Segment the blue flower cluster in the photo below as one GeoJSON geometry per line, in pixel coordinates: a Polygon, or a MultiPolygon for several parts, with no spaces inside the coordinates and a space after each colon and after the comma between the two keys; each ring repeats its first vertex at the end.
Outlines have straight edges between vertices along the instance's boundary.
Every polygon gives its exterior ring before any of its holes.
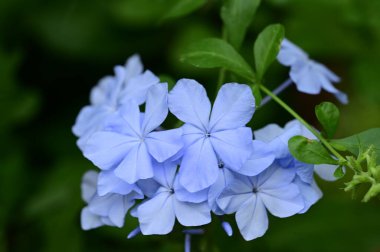
{"type": "Polygon", "coordinates": [[[295,135],[312,136],[298,121],[289,122],[284,128],[272,124],[254,132],[246,125],[251,119],[255,111],[255,100],[249,86],[243,84],[231,83],[224,84],[220,89],[212,106],[203,86],[194,80],[180,79],[170,92],[166,83],[161,83],[157,77],[149,71],[143,71],[143,67],[138,56],[132,56],[125,66],[115,66],[115,75],[102,79],[91,93],[91,104],[83,108],[78,115],[73,131],[78,138],[78,145],[85,157],[99,168],[100,172],[90,171],[84,175],[82,183],[82,197],[88,205],[82,210],[81,219],[82,228],[86,230],[105,225],[122,227],[127,213],[139,219],[139,230],[145,235],[171,233],[176,220],[182,225],[188,227],[200,226],[211,222],[211,215],[235,214],[236,222],[243,237],[248,240],[262,236],[268,228],[268,212],[275,216],[282,218],[306,212],[322,195],[314,180],[314,171],[318,171],[324,177],[331,178],[332,167],[319,167],[299,162],[289,153],[287,143],[289,138],[295,135]],[[184,124],[180,127],[173,129],[165,129],[161,126],[170,112],[184,124]]]}

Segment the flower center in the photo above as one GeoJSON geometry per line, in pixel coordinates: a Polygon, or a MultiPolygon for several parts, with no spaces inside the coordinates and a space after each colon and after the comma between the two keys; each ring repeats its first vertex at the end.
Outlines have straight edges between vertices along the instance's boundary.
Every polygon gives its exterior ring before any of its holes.
{"type": "Polygon", "coordinates": [[[258,193],[258,188],[254,187],[252,190],[252,191],[254,194],[258,193]]]}
{"type": "Polygon", "coordinates": [[[208,138],[211,136],[211,133],[207,132],[206,131],[205,137],[208,138]]]}
{"type": "Polygon", "coordinates": [[[224,169],[224,165],[223,161],[219,161],[218,166],[218,167],[222,169],[223,167],[224,169]]]}

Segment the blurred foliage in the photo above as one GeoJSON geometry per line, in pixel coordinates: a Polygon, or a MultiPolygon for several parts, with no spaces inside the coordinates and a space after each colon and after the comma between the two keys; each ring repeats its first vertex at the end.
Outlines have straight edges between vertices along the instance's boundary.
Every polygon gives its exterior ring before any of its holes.
{"type": "MultiPolygon", "coordinates": [[[[126,241],[125,236],[138,224],[135,219],[128,217],[122,230],[106,227],[86,232],[82,231],[79,224],[80,211],[84,204],[80,198],[80,182],[82,174],[93,167],[77,150],[71,127],[80,108],[87,103],[89,90],[103,75],[110,74],[114,65],[123,63],[127,57],[136,52],[140,54],[146,66],[157,74],[164,74],[164,79],[196,78],[210,90],[217,83],[217,70],[200,70],[180,62],[179,55],[189,43],[208,37],[221,37],[220,0],[198,1],[191,14],[163,19],[178,1],[172,0],[67,0],[0,0],[0,137],[0,251],[181,251],[184,236],[179,230],[165,237],[138,237],[126,241]]],[[[344,79],[338,87],[349,94],[351,104],[340,107],[341,118],[336,137],[343,137],[380,125],[380,72],[378,60],[380,56],[380,0],[263,0],[247,33],[247,39],[240,50],[253,65],[252,50],[253,42],[259,32],[268,24],[283,23],[288,38],[305,49],[314,58],[326,64],[344,79]]],[[[264,237],[250,242],[243,241],[234,225],[235,235],[229,239],[222,231],[216,218],[205,236],[192,238],[194,251],[380,251],[379,202],[375,200],[365,205],[353,200],[340,189],[344,182],[327,183],[320,180],[320,186],[326,196],[306,214],[284,219],[271,218],[269,231],[264,237]]],[[[293,87],[280,95],[316,126],[313,106],[324,100],[336,101],[328,94],[313,96],[297,93],[293,87]]],[[[270,122],[282,124],[291,118],[273,102],[256,112],[252,126],[258,128],[270,122]]],[[[286,78],[287,70],[274,63],[264,81],[272,89],[286,78]]]]}

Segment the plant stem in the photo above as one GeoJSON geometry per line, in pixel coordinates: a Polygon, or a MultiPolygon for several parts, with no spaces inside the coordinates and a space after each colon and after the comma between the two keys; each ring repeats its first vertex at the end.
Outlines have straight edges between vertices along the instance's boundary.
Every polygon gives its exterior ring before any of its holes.
{"type": "MultiPolygon", "coordinates": [[[[272,92],[273,94],[278,95],[284,90],[292,84],[292,80],[289,78],[280,85],[274,90],[272,92]]],[[[266,104],[272,99],[271,96],[267,95],[267,96],[263,98],[261,102],[261,106],[265,105],[266,104]]]]}
{"type": "Polygon", "coordinates": [[[335,150],[321,134],[320,134],[299,115],[291,108],[277,96],[265,87],[261,85],[260,84],[260,89],[269,96],[281,106],[296,119],[302,123],[309,131],[313,133],[328,150],[339,159],[339,163],[346,162],[346,159],[335,150]]]}

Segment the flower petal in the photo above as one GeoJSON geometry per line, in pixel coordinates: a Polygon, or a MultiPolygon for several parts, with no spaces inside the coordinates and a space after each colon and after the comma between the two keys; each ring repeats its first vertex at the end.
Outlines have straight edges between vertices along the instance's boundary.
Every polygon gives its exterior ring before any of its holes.
{"type": "Polygon", "coordinates": [[[154,174],[153,175],[153,170],[152,161],[147,149],[146,145],[142,143],[142,144],[135,145],[135,147],[130,150],[123,160],[114,171],[116,176],[122,179],[130,184],[136,183],[135,182],[140,179],[145,179],[152,178],[154,174]]]}
{"type": "Polygon", "coordinates": [[[295,177],[296,173],[296,169],[286,169],[281,167],[276,164],[272,164],[269,168],[265,170],[257,176],[257,186],[261,189],[273,189],[278,188],[289,185],[293,180],[295,177]]]}
{"type": "Polygon", "coordinates": [[[124,224],[124,222],[125,216],[129,209],[134,205],[135,201],[127,197],[123,197],[119,200],[114,202],[110,207],[109,213],[108,216],[110,221],[116,226],[121,228],[124,224]]]}
{"type": "Polygon", "coordinates": [[[304,201],[304,208],[298,213],[304,213],[309,210],[309,208],[319,200],[322,196],[323,195],[321,191],[317,185],[314,180],[309,184],[302,181],[298,178],[296,178],[294,183],[298,186],[304,201]]]}
{"type": "Polygon", "coordinates": [[[232,173],[229,169],[225,168],[221,168],[223,169],[219,169],[218,176],[218,177],[215,183],[209,188],[208,193],[208,203],[211,209],[215,214],[220,215],[224,214],[224,212],[222,211],[217,203],[217,199],[224,190],[226,189],[227,185],[233,181],[234,177],[232,173]]]}
{"type": "Polygon", "coordinates": [[[152,131],[161,125],[165,119],[168,113],[168,108],[167,99],[168,89],[167,84],[159,84],[153,86],[149,88],[146,101],[144,119],[142,123],[142,133],[145,135],[152,131]]]}
{"type": "Polygon", "coordinates": [[[176,129],[161,131],[153,132],[149,133],[145,139],[146,144],[149,152],[158,162],[162,162],[168,159],[173,156],[180,151],[183,146],[182,137],[182,131],[181,127],[176,129]]]}
{"type": "Polygon", "coordinates": [[[275,158],[275,156],[271,149],[269,145],[265,143],[258,140],[254,140],[253,143],[253,149],[252,153],[250,157],[243,165],[241,169],[237,170],[238,173],[248,176],[254,176],[260,173],[267,168],[274,162],[275,158]]]}
{"type": "Polygon", "coordinates": [[[185,189],[179,182],[178,176],[177,178],[174,182],[174,190],[176,199],[182,202],[199,203],[206,201],[208,197],[208,188],[195,192],[190,192],[185,189]]]}
{"type": "Polygon", "coordinates": [[[229,168],[236,171],[239,170],[248,159],[251,155],[252,151],[252,132],[250,128],[246,127],[241,127],[236,129],[230,130],[226,130],[212,133],[210,139],[213,147],[218,156],[226,165],[229,168]]]}
{"type": "Polygon", "coordinates": [[[220,195],[217,200],[217,205],[222,209],[224,213],[229,214],[236,212],[240,207],[245,202],[252,196],[253,185],[248,177],[239,175],[236,175],[234,179],[230,182],[220,195]]]}
{"type": "Polygon", "coordinates": [[[141,231],[144,235],[159,234],[168,234],[173,228],[175,221],[175,215],[173,203],[173,196],[168,193],[161,193],[154,197],[140,204],[137,210],[137,213],[140,225],[141,231]]]}
{"type": "Polygon", "coordinates": [[[314,169],[318,176],[322,178],[323,180],[330,181],[336,181],[337,179],[334,175],[334,173],[337,168],[337,166],[335,165],[322,164],[320,165],[316,165],[315,164],[314,169]]]}
{"type": "Polygon", "coordinates": [[[185,188],[190,192],[194,192],[199,191],[208,187],[216,181],[218,173],[218,165],[216,156],[212,146],[208,138],[203,139],[199,140],[187,148],[184,152],[178,176],[181,184],[185,188]]]}
{"type": "Polygon", "coordinates": [[[201,203],[194,203],[182,202],[178,200],[174,200],[174,208],[175,214],[180,224],[184,226],[198,226],[206,224],[211,222],[211,217],[210,210],[208,206],[207,202],[201,203]]]}
{"type": "Polygon", "coordinates": [[[160,163],[154,162],[154,178],[161,186],[166,188],[171,189],[173,188],[174,182],[176,176],[177,168],[177,164],[173,162],[168,162],[160,163]]]}
{"type": "Polygon", "coordinates": [[[260,198],[255,196],[256,195],[252,195],[239,209],[236,213],[235,218],[239,229],[244,239],[248,241],[259,237],[263,236],[268,228],[268,218],[265,206],[264,205],[260,198]]]}
{"type": "Polygon", "coordinates": [[[94,171],[90,170],[85,173],[82,178],[81,188],[82,198],[87,204],[96,193],[97,187],[98,173],[94,171]]]}
{"type": "Polygon", "coordinates": [[[116,193],[122,195],[126,195],[132,192],[133,191],[137,194],[143,195],[141,191],[135,184],[131,184],[127,183],[123,180],[116,176],[115,175],[113,171],[103,171],[99,173],[99,175],[97,185],[98,194],[99,196],[103,196],[109,193],[116,193]]]}
{"type": "Polygon", "coordinates": [[[234,83],[229,83],[223,85],[219,91],[213,107],[210,119],[210,131],[217,131],[237,128],[242,127],[250,121],[255,110],[255,100],[253,96],[252,91],[250,87],[246,85],[234,83]]]}
{"type": "Polygon", "coordinates": [[[120,104],[124,104],[133,100],[139,105],[143,104],[146,100],[147,93],[150,87],[154,85],[159,83],[159,78],[152,73],[152,72],[148,70],[141,74],[136,76],[126,81],[126,83],[125,87],[121,93],[120,96],[120,104]]]}
{"type": "Polygon", "coordinates": [[[319,94],[321,91],[321,83],[320,83],[317,75],[313,68],[312,62],[311,61],[307,61],[293,66],[290,71],[290,76],[293,81],[296,85],[298,91],[309,94],[319,94]]]}
{"type": "Polygon", "coordinates": [[[135,54],[128,58],[128,59],[125,65],[125,79],[128,80],[142,73],[143,71],[143,64],[142,64],[140,56],[136,54],[135,54]]]}
{"type": "Polygon", "coordinates": [[[81,228],[84,230],[88,230],[96,228],[104,225],[105,224],[101,221],[101,217],[91,212],[88,207],[86,207],[82,209],[81,214],[81,228]]]}
{"type": "Polygon", "coordinates": [[[98,167],[103,170],[108,170],[112,168],[117,166],[123,159],[130,150],[136,146],[136,142],[134,138],[128,136],[112,132],[103,131],[95,133],[90,137],[85,146],[83,153],[85,157],[93,162],[98,167]]]}
{"type": "Polygon", "coordinates": [[[272,215],[282,218],[291,216],[301,211],[304,207],[304,202],[300,193],[298,186],[292,183],[286,186],[280,187],[273,189],[267,189],[263,190],[259,189],[260,190],[258,194],[262,200],[266,207],[272,215]]]}
{"type": "Polygon", "coordinates": [[[201,129],[207,129],[208,127],[211,105],[206,92],[205,88],[200,84],[194,80],[188,79],[180,79],[174,87],[169,94],[168,101],[170,111],[178,118],[183,122],[192,124],[197,127],[201,129]]]}

